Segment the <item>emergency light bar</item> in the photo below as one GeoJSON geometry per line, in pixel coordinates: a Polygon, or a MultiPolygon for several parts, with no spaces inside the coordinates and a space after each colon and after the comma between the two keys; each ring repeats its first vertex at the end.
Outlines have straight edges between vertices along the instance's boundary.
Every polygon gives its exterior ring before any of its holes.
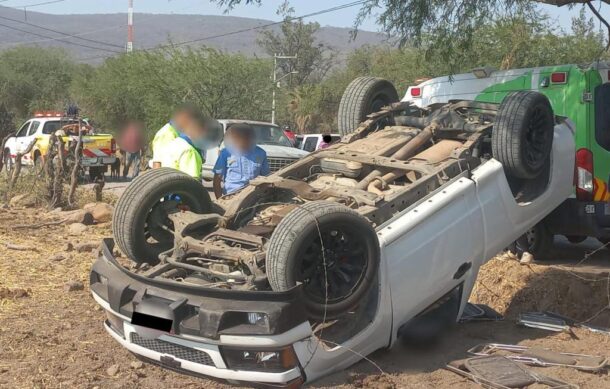
{"type": "Polygon", "coordinates": [[[35,112],[34,113],[34,117],[60,117],[64,116],[63,112],[57,111],[37,111],[35,112]]]}

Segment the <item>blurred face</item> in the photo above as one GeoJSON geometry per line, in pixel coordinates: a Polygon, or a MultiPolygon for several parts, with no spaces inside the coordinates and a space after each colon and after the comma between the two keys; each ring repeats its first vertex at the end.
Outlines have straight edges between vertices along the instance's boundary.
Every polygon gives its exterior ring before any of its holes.
{"type": "Polygon", "coordinates": [[[229,146],[233,147],[238,151],[245,152],[251,149],[254,143],[252,137],[248,135],[235,131],[230,130],[228,134],[228,139],[227,139],[229,146]]]}

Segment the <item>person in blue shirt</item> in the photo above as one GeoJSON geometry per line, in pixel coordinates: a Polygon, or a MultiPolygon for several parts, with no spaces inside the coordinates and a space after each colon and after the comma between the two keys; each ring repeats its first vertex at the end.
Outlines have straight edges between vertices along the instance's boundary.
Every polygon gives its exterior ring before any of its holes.
{"type": "Polygon", "coordinates": [[[213,170],[214,172],[213,187],[216,198],[233,193],[248,185],[249,181],[261,175],[268,175],[270,171],[266,153],[263,149],[257,146],[255,142],[255,134],[253,128],[247,124],[234,124],[229,127],[225,135],[225,147],[220,152],[213,170]]]}

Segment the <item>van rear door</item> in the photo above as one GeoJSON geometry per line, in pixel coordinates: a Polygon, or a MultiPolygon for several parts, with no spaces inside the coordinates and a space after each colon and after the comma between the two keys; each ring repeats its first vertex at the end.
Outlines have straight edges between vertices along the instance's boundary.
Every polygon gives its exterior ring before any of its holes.
{"type": "MultiPolygon", "coordinates": [[[[592,111],[589,117],[592,119],[591,124],[589,127],[591,132],[591,152],[593,156],[594,189],[593,196],[593,201],[603,201],[607,202],[610,198],[610,194],[608,188],[608,184],[610,180],[610,82],[602,83],[591,80],[591,87],[593,102],[591,103],[592,111]]],[[[590,72],[590,77],[598,79],[598,72],[590,72]]]]}

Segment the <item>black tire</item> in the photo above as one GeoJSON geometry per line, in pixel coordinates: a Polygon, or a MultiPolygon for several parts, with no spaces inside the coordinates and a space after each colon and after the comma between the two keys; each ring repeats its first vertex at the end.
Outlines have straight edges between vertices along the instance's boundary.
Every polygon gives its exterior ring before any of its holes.
{"type": "Polygon", "coordinates": [[[308,203],[293,210],[278,224],[271,237],[267,251],[266,270],[270,285],[274,291],[284,291],[295,287],[298,282],[302,282],[305,308],[311,317],[320,319],[336,317],[347,312],[358,304],[374,283],[379,265],[379,245],[376,233],[370,222],[356,212],[343,205],[326,201],[317,201],[308,203]],[[321,255],[323,246],[325,255],[321,255]]]}
{"type": "Polygon", "coordinates": [[[537,177],[543,170],[545,164],[549,158],[552,146],[554,125],[554,116],[552,108],[547,98],[538,92],[526,91],[511,92],[506,96],[500,105],[492,133],[492,151],[493,157],[503,164],[506,173],[516,178],[529,179],[537,177]]]}
{"type": "Polygon", "coordinates": [[[161,168],[148,171],[140,175],[132,181],[118,201],[114,211],[112,228],[115,240],[121,250],[132,260],[137,263],[148,263],[152,265],[159,262],[159,254],[172,248],[173,244],[173,235],[157,225],[160,223],[166,225],[172,224],[167,219],[168,208],[175,209],[178,204],[187,206],[192,211],[196,213],[209,213],[212,209],[212,202],[207,191],[202,184],[188,175],[176,170],[168,168],[161,168]],[[172,196],[180,199],[167,200],[172,196]]]}
{"type": "Polygon", "coordinates": [[[525,252],[532,254],[535,260],[541,260],[548,259],[553,243],[554,236],[542,221],[524,233],[516,242],[514,242],[512,249],[519,258],[525,252]]]}
{"type": "Polygon", "coordinates": [[[12,172],[13,166],[13,161],[10,155],[10,151],[9,149],[5,149],[3,155],[4,170],[7,172],[7,176],[11,177],[10,176],[12,172]]]}
{"type": "Polygon", "coordinates": [[[93,167],[89,167],[89,178],[91,182],[95,182],[98,177],[103,177],[107,171],[107,167],[105,166],[97,166],[93,167]]]}
{"type": "Polygon", "coordinates": [[[338,128],[341,135],[349,134],[356,130],[360,123],[364,121],[369,114],[379,111],[382,107],[398,101],[399,99],[398,94],[392,83],[382,78],[368,77],[360,77],[353,80],[346,89],[341,99],[338,111],[338,128]]]}
{"type": "Polygon", "coordinates": [[[573,244],[577,244],[581,243],[587,239],[587,236],[569,235],[565,235],[566,239],[571,243],[573,244]]]}
{"type": "Polygon", "coordinates": [[[603,238],[597,237],[599,238],[595,238],[603,245],[606,245],[607,247],[605,248],[610,248],[609,245],[610,247],[610,238],[603,238]]]}

